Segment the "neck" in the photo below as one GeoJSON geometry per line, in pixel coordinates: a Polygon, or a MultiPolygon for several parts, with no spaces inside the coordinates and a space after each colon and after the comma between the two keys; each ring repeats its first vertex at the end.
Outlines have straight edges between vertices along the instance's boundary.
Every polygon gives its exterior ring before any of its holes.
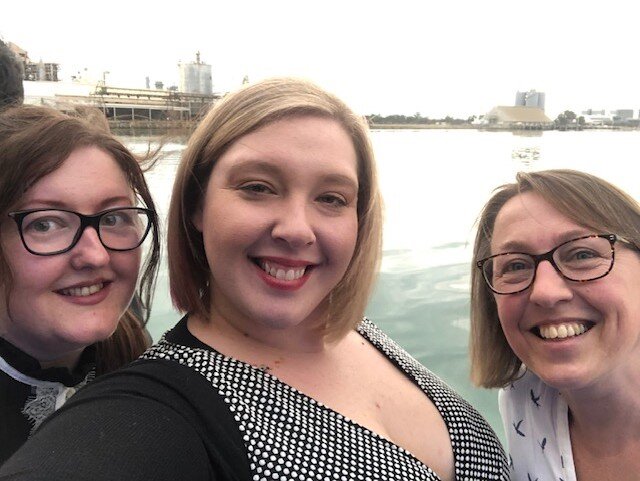
{"type": "Polygon", "coordinates": [[[75,351],[53,359],[49,359],[45,360],[39,359],[40,364],[43,369],[54,367],[66,367],[71,373],[75,370],[77,366],[83,350],[75,351]]]}
{"type": "Polygon", "coordinates": [[[583,444],[601,452],[614,452],[624,447],[630,442],[637,442],[640,438],[640,400],[636,389],[632,389],[628,386],[639,386],[640,383],[629,382],[626,386],[615,389],[609,388],[596,391],[563,393],[569,407],[570,415],[570,429],[573,437],[580,437],[583,444]]]}
{"type": "Polygon", "coordinates": [[[84,348],[62,353],[52,353],[38,348],[24,342],[22,338],[14,336],[9,332],[5,332],[2,336],[9,342],[22,351],[38,361],[41,367],[44,369],[55,367],[65,367],[72,373],[77,366],[84,348]]]}
{"type": "MultiPolygon", "coordinates": [[[[328,347],[321,330],[317,324],[300,324],[282,329],[256,324],[250,320],[240,319],[230,319],[212,305],[210,318],[205,318],[194,316],[189,317],[189,327],[193,334],[208,344],[226,354],[222,349],[224,347],[241,346],[242,350],[247,350],[280,355],[321,353],[328,347]]],[[[233,355],[233,351],[227,354],[233,355]]]]}

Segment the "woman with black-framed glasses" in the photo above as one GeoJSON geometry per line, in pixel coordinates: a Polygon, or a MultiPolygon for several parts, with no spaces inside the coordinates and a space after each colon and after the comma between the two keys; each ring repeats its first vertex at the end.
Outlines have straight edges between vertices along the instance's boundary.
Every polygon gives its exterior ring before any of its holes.
{"type": "Polygon", "coordinates": [[[72,117],[49,108],[24,106],[7,109],[0,114],[0,462],[7,459],[53,411],[60,407],[77,389],[98,375],[112,371],[138,357],[148,345],[148,334],[144,331],[159,255],[159,237],[154,206],[139,162],[104,126],[80,117],[72,117]],[[139,281],[143,242],[149,238],[151,246],[139,281]],[[136,315],[129,307],[137,287],[141,308],[136,315]]]}
{"type": "Polygon", "coordinates": [[[635,480],[640,472],[640,322],[640,204],[620,189],[595,176],[571,170],[551,170],[517,174],[516,182],[498,188],[481,213],[475,245],[472,278],[471,339],[472,378],[480,386],[502,388],[499,398],[516,480],[549,479],[584,481],[608,479],[635,480]]]}

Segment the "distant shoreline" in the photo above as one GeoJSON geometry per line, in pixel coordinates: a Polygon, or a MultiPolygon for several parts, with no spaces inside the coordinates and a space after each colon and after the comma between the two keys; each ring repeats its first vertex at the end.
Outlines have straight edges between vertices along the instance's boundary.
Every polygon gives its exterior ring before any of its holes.
{"type": "Polygon", "coordinates": [[[478,125],[466,124],[380,124],[370,123],[369,125],[370,129],[376,130],[395,129],[427,130],[436,129],[478,129],[478,125]]]}
{"type": "MultiPolygon", "coordinates": [[[[616,126],[583,126],[579,128],[573,127],[543,129],[504,127],[490,125],[456,124],[381,124],[369,123],[370,130],[475,130],[491,132],[528,132],[532,133],[557,130],[562,131],[601,130],[632,131],[640,130],[640,127],[616,126]]],[[[138,120],[134,121],[126,120],[108,120],[109,124],[114,133],[125,134],[129,131],[133,135],[142,132],[152,134],[164,133],[189,134],[197,127],[197,121],[182,121],[138,120]]]]}

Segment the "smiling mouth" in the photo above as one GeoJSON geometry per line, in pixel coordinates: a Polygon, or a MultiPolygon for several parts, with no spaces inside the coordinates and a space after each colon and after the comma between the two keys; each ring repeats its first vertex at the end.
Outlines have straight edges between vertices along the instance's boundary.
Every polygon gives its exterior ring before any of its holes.
{"type": "Polygon", "coordinates": [[[65,296],[86,297],[96,293],[103,289],[105,287],[105,283],[98,283],[90,286],[77,287],[62,289],[56,292],[60,294],[65,296]]]}
{"type": "Polygon", "coordinates": [[[312,266],[292,267],[287,267],[280,265],[274,265],[274,263],[261,259],[253,259],[256,264],[266,273],[270,276],[278,280],[289,281],[300,279],[310,270],[312,266]]]}
{"type": "Polygon", "coordinates": [[[592,328],[594,324],[587,322],[569,322],[565,323],[551,325],[540,326],[533,329],[533,332],[543,339],[563,339],[580,336],[592,328]]]}

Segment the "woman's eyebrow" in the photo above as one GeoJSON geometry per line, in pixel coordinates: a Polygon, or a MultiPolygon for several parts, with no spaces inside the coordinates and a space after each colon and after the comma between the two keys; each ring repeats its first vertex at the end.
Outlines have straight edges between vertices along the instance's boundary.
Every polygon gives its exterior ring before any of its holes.
{"type": "Polygon", "coordinates": [[[324,176],[322,180],[328,184],[341,186],[353,189],[353,190],[358,191],[358,182],[351,177],[346,175],[335,173],[331,173],[324,176]]]}
{"type": "MultiPolygon", "coordinates": [[[[280,166],[268,161],[257,159],[242,159],[235,162],[228,170],[228,177],[233,177],[241,174],[248,170],[256,171],[274,175],[282,175],[287,172],[280,166]]],[[[322,182],[330,184],[339,185],[351,188],[358,191],[358,181],[349,176],[339,173],[331,172],[320,176],[322,182]]]]}
{"type": "MultiPolygon", "coordinates": [[[[496,247],[496,253],[507,252],[524,252],[526,253],[534,251],[530,242],[517,240],[507,240],[496,247]]],[[[567,241],[592,234],[592,231],[583,229],[573,229],[563,233],[555,238],[554,247],[555,247],[567,241]]]]}
{"type": "Polygon", "coordinates": [[[276,175],[281,173],[281,169],[272,163],[263,160],[253,159],[237,160],[229,169],[228,174],[229,177],[240,174],[249,169],[271,174],[276,175]]]}
{"type": "MultiPolygon", "coordinates": [[[[26,202],[22,203],[20,209],[24,211],[24,206],[29,205],[38,205],[47,208],[49,207],[53,209],[63,209],[74,210],[70,205],[70,203],[65,201],[61,201],[57,199],[41,198],[35,197],[37,198],[28,199],[26,202]]],[[[100,201],[97,205],[97,210],[102,210],[116,204],[126,204],[127,206],[134,202],[133,195],[132,197],[119,195],[106,198],[100,201]]]]}

